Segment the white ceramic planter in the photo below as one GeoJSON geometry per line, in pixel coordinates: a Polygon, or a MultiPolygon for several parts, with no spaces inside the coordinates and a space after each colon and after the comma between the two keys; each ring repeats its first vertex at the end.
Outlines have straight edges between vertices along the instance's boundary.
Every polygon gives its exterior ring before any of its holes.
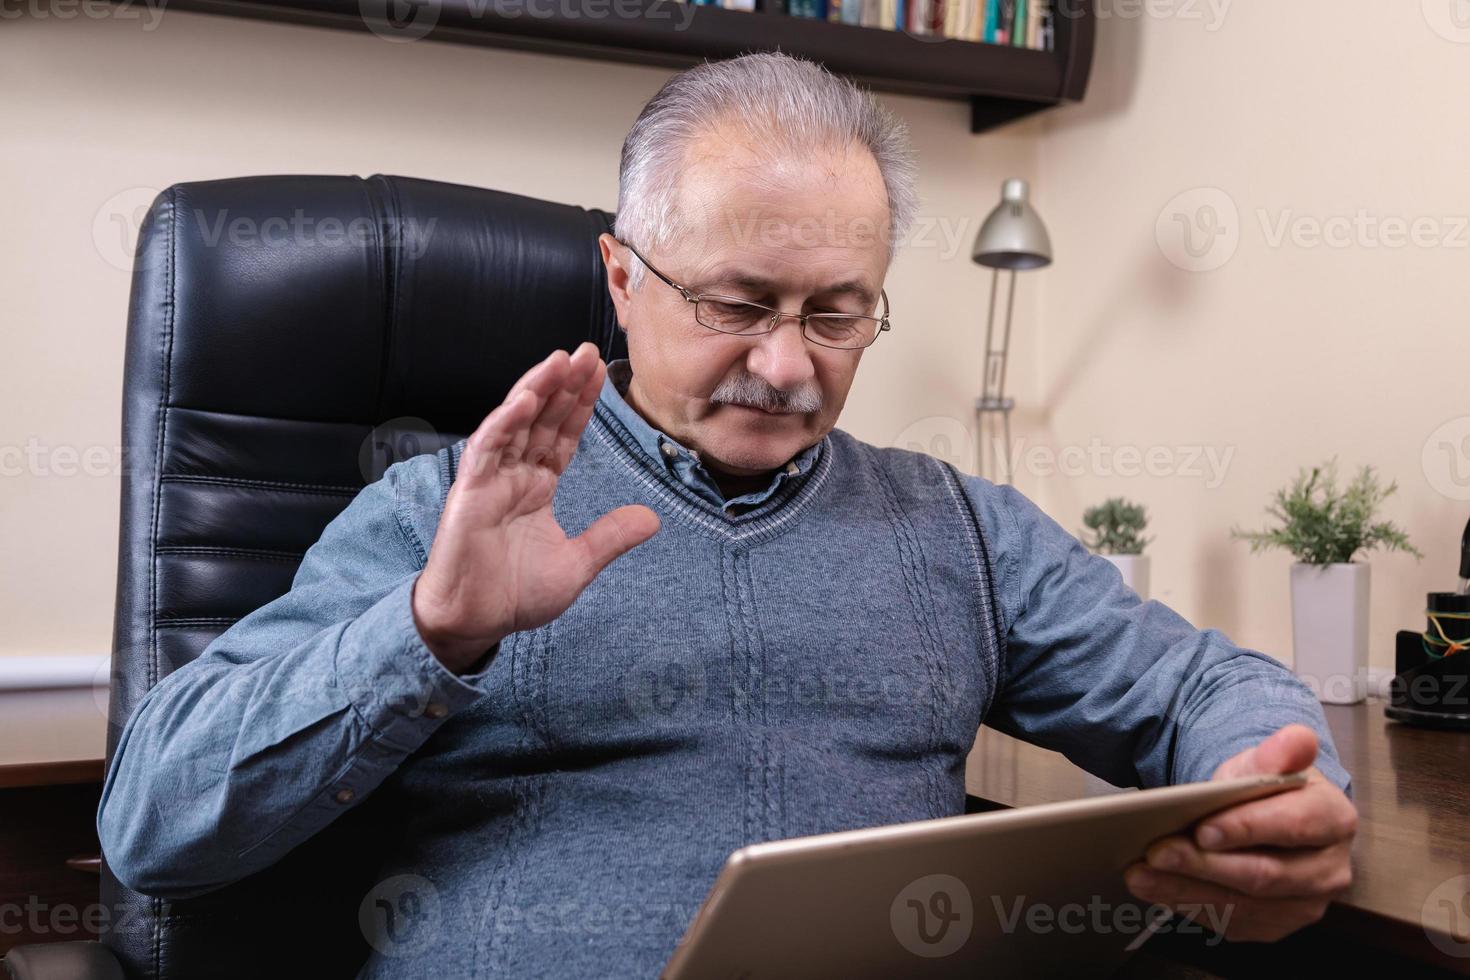
{"type": "Polygon", "coordinates": [[[1320,565],[1297,563],[1291,567],[1291,580],[1294,671],[1324,703],[1349,704],[1364,701],[1367,688],[1370,566],[1362,563],[1339,563],[1320,565]]]}
{"type": "Polygon", "coordinates": [[[1104,557],[1118,568],[1126,584],[1144,600],[1149,599],[1149,555],[1104,555],[1104,557]]]}

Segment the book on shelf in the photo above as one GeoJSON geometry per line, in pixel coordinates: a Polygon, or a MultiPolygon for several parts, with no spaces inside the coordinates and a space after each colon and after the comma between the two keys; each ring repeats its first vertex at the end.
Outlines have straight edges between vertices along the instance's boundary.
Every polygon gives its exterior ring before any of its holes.
{"type": "Polygon", "coordinates": [[[941,37],[1045,51],[1053,50],[1055,34],[1055,0],[679,0],[685,2],[749,11],[760,9],[802,18],[906,32],[918,36],[941,37]]]}

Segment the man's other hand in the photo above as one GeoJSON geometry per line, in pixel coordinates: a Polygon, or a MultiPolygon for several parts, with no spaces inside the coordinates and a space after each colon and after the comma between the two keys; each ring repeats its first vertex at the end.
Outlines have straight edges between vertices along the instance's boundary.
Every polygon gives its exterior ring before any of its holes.
{"type": "Polygon", "coordinates": [[[1311,765],[1319,750],[1315,731],[1302,724],[1290,724],[1218,766],[1211,779],[1307,771],[1306,786],[1227,808],[1198,823],[1192,836],[1172,835],[1153,842],[1143,860],[1126,869],[1125,879],[1131,892],[1141,900],[1164,905],[1202,925],[1228,923],[1223,936],[1230,941],[1275,941],[1321,919],[1332,899],[1351,884],[1350,846],[1357,827],[1357,811],[1346,795],[1311,765]]]}

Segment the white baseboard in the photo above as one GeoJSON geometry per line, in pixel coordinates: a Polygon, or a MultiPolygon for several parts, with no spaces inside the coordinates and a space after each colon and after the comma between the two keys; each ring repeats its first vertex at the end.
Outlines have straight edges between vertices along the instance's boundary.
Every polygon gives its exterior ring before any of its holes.
{"type": "Polygon", "coordinates": [[[13,655],[0,655],[0,691],[41,689],[103,687],[108,685],[110,678],[110,653],[95,654],[13,655]]]}

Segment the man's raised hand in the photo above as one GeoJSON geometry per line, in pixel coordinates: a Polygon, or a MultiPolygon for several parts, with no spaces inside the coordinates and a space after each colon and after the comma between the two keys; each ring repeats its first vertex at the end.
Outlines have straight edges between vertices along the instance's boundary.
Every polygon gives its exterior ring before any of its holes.
{"type": "Polygon", "coordinates": [[[538,627],[560,616],[610,561],[652,537],[660,527],[658,516],[647,506],[627,504],[601,517],[576,538],[568,538],[553,516],[552,503],[558,478],[569,464],[601,390],[606,368],[593,344],[586,341],[571,356],[559,349],[527,372],[468,439],[426,565],[414,587],[412,606],[416,626],[431,652],[451,670],[462,672],[507,634],[538,627]]]}

